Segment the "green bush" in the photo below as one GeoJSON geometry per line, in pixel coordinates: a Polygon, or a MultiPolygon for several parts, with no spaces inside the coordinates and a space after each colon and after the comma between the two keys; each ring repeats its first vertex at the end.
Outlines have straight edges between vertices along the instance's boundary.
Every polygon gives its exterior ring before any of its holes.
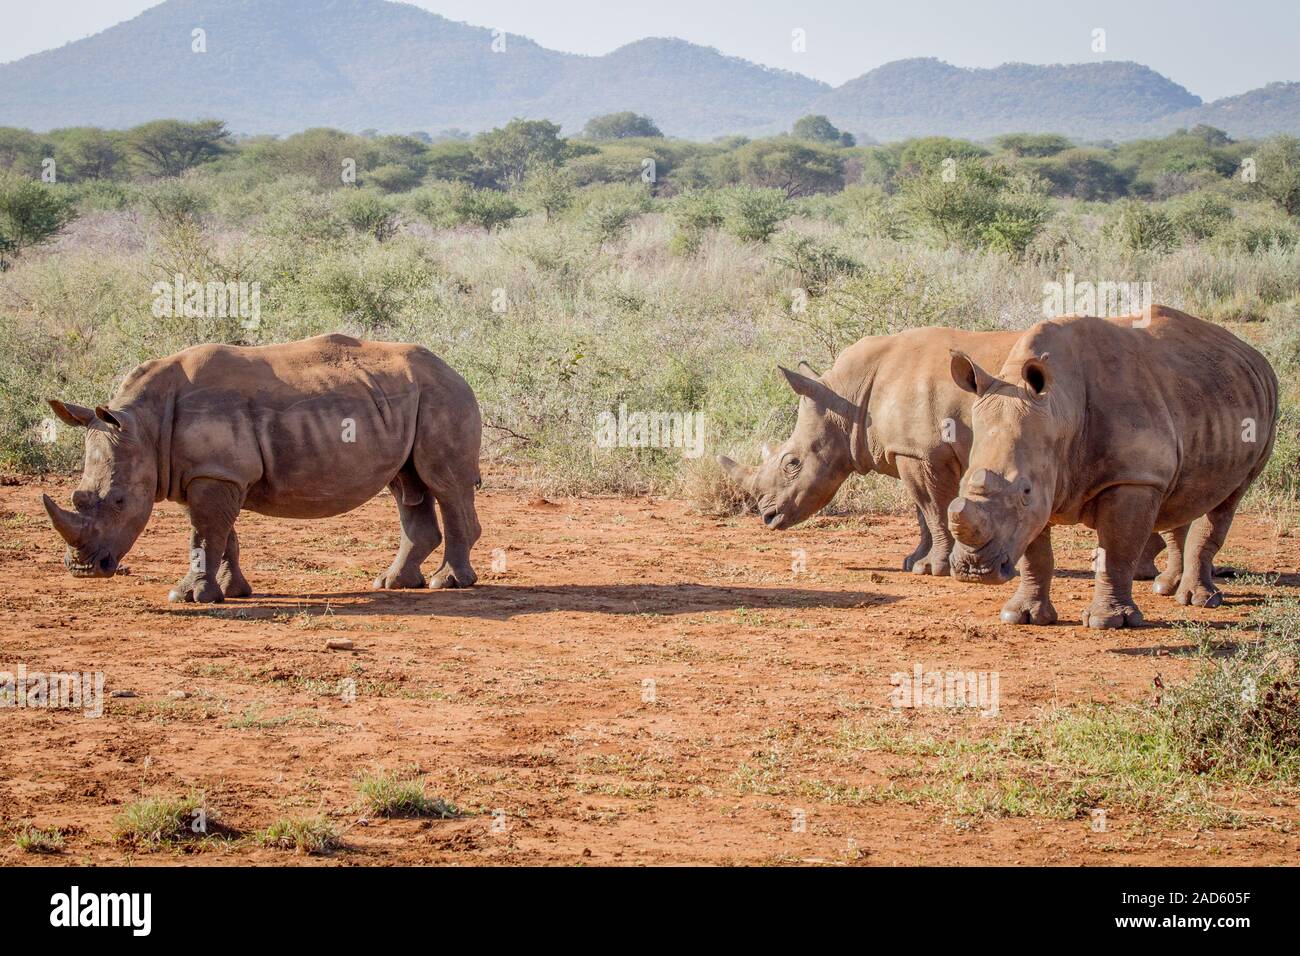
{"type": "Polygon", "coordinates": [[[691,190],[675,196],[667,209],[676,229],[671,243],[675,252],[691,254],[697,251],[704,236],[710,231],[721,227],[725,218],[722,197],[714,190],[691,190]]]}
{"type": "Polygon", "coordinates": [[[799,287],[805,290],[811,295],[821,295],[830,284],[841,277],[857,275],[862,271],[862,263],[824,242],[810,236],[797,234],[786,234],[771,258],[788,269],[796,276],[799,287]]]}
{"type": "Polygon", "coordinates": [[[1120,203],[1107,227],[1107,235],[1122,248],[1137,251],[1167,251],[1176,244],[1178,236],[1173,219],[1161,208],[1138,201],[1129,200],[1120,203]]]}
{"type": "Polygon", "coordinates": [[[521,191],[525,203],[531,211],[543,213],[547,221],[571,208],[575,200],[575,183],[571,173],[559,167],[549,165],[536,168],[526,176],[521,191]]]}
{"type": "Polygon", "coordinates": [[[4,175],[0,180],[0,268],[27,249],[51,241],[76,217],[76,210],[70,198],[50,185],[12,175],[4,175]]]}
{"type": "Polygon", "coordinates": [[[905,179],[902,185],[904,209],[920,228],[945,244],[954,244],[968,249],[983,247],[1020,257],[1048,219],[1043,183],[1035,177],[1024,174],[1010,175],[1004,167],[969,159],[964,162],[923,172],[905,179]]]}
{"type": "Polygon", "coordinates": [[[1186,194],[1170,204],[1170,213],[1176,233],[1186,241],[1197,241],[1212,238],[1233,220],[1233,210],[1231,204],[1221,195],[1205,192],[1186,194]]]}
{"type": "Polygon", "coordinates": [[[463,184],[455,184],[449,193],[447,211],[452,225],[473,225],[490,231],[501,228],[523,214],[523,210],[509,194],[490,189],[479,189],[463,184]]]}
{"type": "Polygon", "coordinates": [[[365,184],[379,189],[387,193],[397,193],[406,192],[418,186],[423,178],[420,171],[409,166],[397,164],[388,164],[367,171],[364,175],[365,184]]]}
{"type": "Polygon", "coordinates": [[[723,202],[723,225],[726,231],[743,241],[766,243],[793,211],[789,201],[781,190],[748,186],[738,186],[726,191],[723,202]]]}
{"type": "Polygon", "coordinates": [[[371,236],[381,242],[391,238],[397,230],[397,209],[393,202],[377,192],[369,189],[345,189],[338,196],[336,206],[343,221],[359,234],[371,236]]]}

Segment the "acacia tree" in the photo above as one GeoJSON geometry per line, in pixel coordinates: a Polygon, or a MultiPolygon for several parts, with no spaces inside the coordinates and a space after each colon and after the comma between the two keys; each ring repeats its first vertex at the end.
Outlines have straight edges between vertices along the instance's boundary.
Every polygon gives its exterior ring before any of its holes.
{"type": "Polygon", "coordinates": [[[737,155],[737,167],[740,177],[745,183],[762,188],[781,189],[789,199],[820,192],[832,192],[844,188],[845,164],[841,156],[824,147],[816,146],[787,137],[754,141],[741,148],[737,155]]]}
{"type": "Polygon", "coordinates": [[[809,114],[796,121],[792,129],[794,138],[832,145],[839,145],[849,147],[855,145],[856,141],[852,134],[841,131],[833,125],[825,115],[809,114]]]}
{"type": "Polygon", "coordinates": [[[540,165],[557,164],[567,155],[567,142],[559,136],[560,126],[549,121],[514,119],[504,127],[482,133],[474,140],[474,154],[495,185],[512,189],[522,181],[530,169],[540,165]]]}
{"type": "Polygon", "coordinates": [[[213,160],[223,154],[229,144],[229,134],[223,121],[209,120],[191,123],[174,120],[158,120],[132,129],[127,135],[127,143],[137,161],[148,174],[158,177],[174,177],[199,164],[213,160]]]}
{"type": "Polygon", "coordinates": [[[583,133],[584,138],[602,141],[630,138],[658,138],[664,136],[651,118],[629,111],[625,111],[593,117],[586,123],[583,133]]]}
{"type": "Polygon", "coordinates": [[[51,136],[55,141],[55,156],[60,178],[72,181],[113,179],[123,172],[126,156],[121,134],[92,127],[79,127],[61,130],[51,136]]]}

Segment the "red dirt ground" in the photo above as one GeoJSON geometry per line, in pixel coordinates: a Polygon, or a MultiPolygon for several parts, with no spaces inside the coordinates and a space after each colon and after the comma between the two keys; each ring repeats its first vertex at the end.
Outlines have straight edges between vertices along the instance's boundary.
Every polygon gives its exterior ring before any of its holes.
{"type": "MultiPolygon", "coordinates": [[[[1104,833],[1092,832],[1087,818],[999,817],[954,821],[942,806],[764,792],[745,785],[748,767],[774,771],[766,780],[873,789],[888,784],[900,758],[882,753],[787,746],[776,769],[765,763],[781,741],[832,741],[843,726],[901,719],[918,732],[973,735],[1031,720],[1045,705],[1148,699],[1157,673],[1168,686],[1189,673],[1177,621],[1192,619],[1222,626],[1245,618],[1263,590],[1227,580],[1223,608],[1186,609],[1139,586],[1148,628],[1094,632],[1079,627],[1093,538],[1079,528],[1056,534],[1058,627],[1002,626],[996,614],[1010,587],[986,588],[898,571],[915,533],[910,518],[822,518],[782,535],[764,530],[753,516],[718,521],[667,498],[540,500],[498,478],[478,499],[484,535],[474,554],[481,584],[470,591],[371,592],[368,582],[390,562],[398,531],[395,510],[386,494],[346,517],[308,523],[242,516],[243,565],[257,595],[210,608],[168,605],[165,592],[184,569],[187,521],[179,506],[164,504],[114,580],[78,581],[65,573],[34,482],[0,488],[0,669],[104,671],[108,690],[136,693],[107,700],[101,720],[66,711],[8,708],[0,712],[0,864],[122,862],[132,856],[111,841],[113,817],[140,796],[204,791],[210,812],[234,832],[252,833],[280,817],[328,814],[344,832],[345,849],[320,859],[260,847],[251,839],[218,840],[134,858],[152,863],[505,864],[825,863],[830,864],[1267,864],[1295,862],[1300,840],[1297,810],[1249,793],[1237,807],[1265,814],[1259,825],[1219,830],[1174,829],[1115,810],[1104,833]],[[930,710],[892,711],[889,676],[919,663],[928,668],[1000,672],[1000,716],[989,719],[930,710]],[[365,819],[354,787],[360,771],[419,769],[430,791],[463,811],[456,820],[365,819]],[[63,853],[39,857],[18,851],[7,831],[25,822],[66,831],[63,853]],[[807,551],[807,573],[790,570],[794,548],[807,551]],[[325,650],[330,638],[351,638],[354,651],[325,650]],[[351,676],[357,700],[345,703],[337,689],[351,676]],[[493,549],[504,550],[507,571],[491,571],[493,549]],[[806,814],[806,831],[791,825],[798,809],[806,814]]],[[[1299,584],[1296,541],[1260,517],[1242,516],[1219,560],[1254,572],[1279,571],[1288,590],[1299,584]]],[[[45,487],[62,502],[71,488],[66,482],[45,487]]]]}

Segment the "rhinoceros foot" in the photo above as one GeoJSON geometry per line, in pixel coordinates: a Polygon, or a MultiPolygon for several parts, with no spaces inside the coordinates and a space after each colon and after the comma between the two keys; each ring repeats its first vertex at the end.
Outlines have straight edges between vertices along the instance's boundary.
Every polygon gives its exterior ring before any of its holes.
{"type": "Polygon", "coordinates": [[[441,589],[464,588],[472,587],[477,581],[476,573],[468,569],[458,572],[449,566],[444,564],[431,578],[428,585],[429,589],[441,589]]]}
{"type": "Polygon", "coordinates": [[[1213,608],[1221,605],[1223,599],[1222,592],[1215,587],[1207,586],[1203,583],[1198,583],[1193,587],[1186,589],[1178,589],[1177,598],[1179,604],[1200,607],[1213,608]]]}
{"type": "Polygon", "coordinates": [[[1058,619],[1057,611],[1049,600],[1035,600],[1014,595],[1002,608],[1000,615],[1002,622],[1010,624],[1030,624],[1044,626],[1055,624],[1058,619]]]}
{"type": "Polygon", "coordinates": [[[390,568],[389,570],[377,577],[373,583],[373,590],[422,588],[426,586],[426,581],[423,575],[417,568],[413,570],[407,569],[396,571],[390,568]]]}
{"type": "Polygon", "coordinates": [[[168,600],[173,603],[217,603],[225,601],[225,595],[220,585],[216,582],[205,578],[200,581],[181,580],[168,594],[168,600]]]}
{"type": "Polygon", "coordinates": [[[253,592],[250,584],[246,580],[233,581],[221,587],[225,598],[246,598],[252,596],[253,592]]]}
{"type": "Polygon", "coordinates": [[[1097,629],[1108,629],[1128,627],[1137,627],[1143,625],[1143,616],[1139,608],[1134,604],[1110,600],[1094,603],[1084,612],[1082,622],[1084,626],[1097,629]]]}
{"type": "Polygon", "coordinates": [[[947,555],[938,556],[932,553],[922,559],[913,563],[910,569],[912,573],[922,575],[949,576],[951,571],[951,565],[947,555]]]}
{"type": "Polygon", "coordinates": [[[253,593],[252,587],[240,572],[236,571],[232,572],[227,565],[223,564],[222,568],[218,575],[218,583],[225,598],[243,598],[250,597],[253,593]]]}
{"type": "Polygon", "coordinates": [[[1181,579],[1181,571],[1170,572],[1166,571],[1155,577],[1152,586],[1153,593],[1166,596],[1172,596],[1177,592],[1181,579]]]}

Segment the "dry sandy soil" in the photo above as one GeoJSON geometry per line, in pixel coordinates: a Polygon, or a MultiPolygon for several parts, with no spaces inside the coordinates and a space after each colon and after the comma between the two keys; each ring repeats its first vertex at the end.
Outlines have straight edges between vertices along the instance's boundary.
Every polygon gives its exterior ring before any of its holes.
{"type": "MultiPolygon", "coordinates": [[[[496,475],[479,499],[484,536],[475,553],[481,584],[470,591],[372,593],[368,583],[391,561],[397,516],[386,494],[347,516],[312,523],[241,517],[244,566],[256,596],[208,608],[168,605],[165,594],[185,564],[187,518],[177,505],[162,505],[114,580],[76,581],[63,571],[59,544],[40,511],[38,486],[26,481],[0,488],[0,670],[104,671],[108,690],[136,694],[107,700],[100,720],[65,711],[8,708],[0,712],[0,863],[97,863],[526,864],[807,863],[848,864],[1267,864],[1296,861],[1300,814],[1280,800],[1245,793],[1223,798],[1259,821],[1246,827],[1193,830],[1115,810],[1101,833],[1082,817],[955,815],[940,803],[898,801],[880,794],[914,758],[835,744],[856,728],[885,724],[948,737],[999,732],[1060,703],[1139,701],[1189,673],[1184,619],[1226,626],[1247,616],[1262,589],[1228,581],[1224,607],[1185,609],[1140,587],[1147,628],[1094,633],[1077,625],[1091,588],[1087,570],[1094,539],[1080,528],[1057,534],[1057,602],[1064,624],[1048,628],[1002,626],[996,614],[1008,591],[904,574],[898,564],[913,544],[914,523],[901,518],[820,518],[784,535],[767,531],[752,517],[717,520],[668,498],[540,500],[496,475]],[[180,795],[201,790],[213,816],[236,833],[250,834],[280,817],[327,814],[343,832],[345,848],[327,857],[301,857],[235,837],[134,856],[111,841],[113,817],[141,795],[180,795]],[[999,716],[891,708],[890,674],[925,669],[999,672],[999,716]],[[378,768],[415,772],[462,812],[456,819],[366,819],[356,792],[357,774],[378,768]],[[66,831],[65,851],[42,858],[18,851],[8,831],[26,822],[66,831]],[[806,573],[791,572],[795,548],[806,549],[806,573]],[[350,638],[353,651],[326,650],[330,638],[350,638]],[[355,681],[355,702],[339,693],[347,677],[355,681]],[[494,549],[504,554],[506,570],[491,570],[494,549]]],[[[1287,592],[1300,585],[1296,541],[1260,517],[1241,517],[1220,560],[1252,572],[1277,571],[1287,592]]],[[[68,482],[45,487],[66,502],[68,482]]]]}

